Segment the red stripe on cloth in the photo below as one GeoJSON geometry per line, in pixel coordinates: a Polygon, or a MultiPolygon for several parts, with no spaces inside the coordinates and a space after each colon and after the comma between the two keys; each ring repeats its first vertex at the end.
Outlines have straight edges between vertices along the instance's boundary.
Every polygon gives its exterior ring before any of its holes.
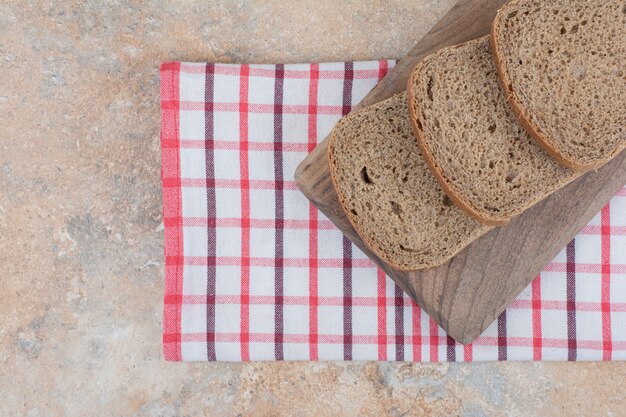
{"type": "MultiPolygon", "coordinates": [[[[586,225],[578,234],[595,235],[601,235],[603,226],[594,225],[586,225]]],[[[626,235],[626,226],[622,226],[616,225],[617,226],[609,225],[604,227],[608,228],[610,235],[626,235]]]]}
{"type": "Polygon", "coordinates": [[[568,350],[568,361],[575,361],[577,353],[576,338],[576,306],[575,302],[576,298],[575,285],[576,276],[575,267],[576,262],[575,249],[575,239],[570,241],[566,247],[566,262],[567,266],[566,281],[567,324],[568,350]]]}
{"type": "MultiPolygon", "coordinates": [[[[284,270],[282,262],[284,250],[284,197],[282,188],[278,187],[275,190],[275,216],[276,220],[275,237],[275,242],[274,289],[276,298],[276,302],[274,308],[274,321],[275,327],[274,350],[276,360],[284,360],[284,355],[283,344],[284,322],[283,318],[284,310],[283,304],[284,270]]],[[[282,148],[283,132],[283,98],[284,72],[284,65],[278,64],[275,70],[274,101],[274,143],[275,147],[274,154],[274,174],[276,179],[281,182],[283,181],[283,152],[282,148]]]]}
{"type": "MultiPolygon", "coordinates": [[[[396,303],[395,297],[384,297],[380,302],[377,297],[352,296],[352,307],[378,307],[381,302],[381,309],[385,309],[386,306],[395,307],[396,303]]],[[[316,300],[319,306],[324,306],[343,307],[344,303],[344,297],[339,295],[337,296],[318,296],[316,300]]],[[[206,296],[198,294],[194,295],[189,294],[170,299],[185,304],[206,304],[206,296]]],[[[276,302],[275,295],[250,295],[248,299],[250,305],[272,305],[276,302]]],[[[309,296],[297,296],[283,295],[283,305],[300,305],[304,306],[308,305],[309,296]]],[[[238,304],[241,296],[232,294],[230,295],[215,295],[214,302],[222,304],[238,304]]],[[[408,308],[411,306],[405,303],[405,307],[408,308]]],[[[384,340],[388,341],[386,335],[384,340]]],[[[386,326],[383,332],[386,333],[386,326]]]]}
{"type": "Polygon", "coordinates": [[[395,339],[396,361],[404,361],[404,326],[403,291],[396,285],[394,285],[395,303],[395,307],[394,311],[395,317],[395,339]]]}
{"type": "MultiPolygon", "coordinates": [[[[214,133],[214,114],[210,111],[205,111],[205,164],[207,217],[212,218],[216,218],[216,197],[215,188],[210,186],[209,181],[215,178],[215,173],[214,150],[212,141],[214,133]]],[[[207,350],[207,361],[216,361],[216,353],[214,339],[216,317],[215,312],[216,280],[216,265],[208,265],[207,270],[207,299],[206,304],[207,350]]],[[[207,64],[206,68],[205,85],[205,102],[213,102],[214,96],[214,64],[207,64]]],[[[215,258],[217,251],[217,232],[215,226],[207,228],[207,258],[215,258]]]]}
{"type": "MultiPolygon", "coordinates": [[[[378,360],[384,361],[387,360],[387,313],[386,308],[387,304],[386,293],[386,276],[383,270],[379,269],[377,271],[377,307],[378,351],[378,360]]],[[[395,296],[394,301],[395,303],[395,296]]]]}
{"type": "MultiPolygon", "coordinates": [[[[182,104],[184,102],[174,99],[170,99],[166,100],[162,100],[161,103],[161,109],[167,111],[171,110],[178,111],[182,110],[182,109],[187,106],[182,104]]],[[[201,106],[204,107],[204,105],[201,106]]]]}
{"type": "MultiPolygon", "coordinates": [[[[203,256],[187,256],[178,258],[173,257],[169,260],[173,263],[178,262],[184,263],[184,265],[191,265],[202,266],[207,265],[230,266],[261,266],[270,267],[275,264],[275,258],[261,257],[253,257],[249,256],[245,257],[237,256],[221,256],[213,258],[207,258],[203,256]]],[[[345,259],[318,258],[318,268],[342,268],[346,263],[345,259]]],[[[299,267],[306,268],[308,264],[307,258],[283,258],[282,263],[284,267],[299,267]]],[[[371,268],[373,264],[369,259],[352,259],[347,262],[353,268],[371,268]]]]}
{"type": "MultiPolygon", "coordinates": [[[[395,307],[396,303],[395,297],[384,297],[380,298],[376,297],[352,296],[352,306],[359,307],[375,307],[383,310],[387,307],[395,307]]],[[[204,295],[172,295],[165,299],[170,303],[179,302],[182,298],[182,304],[204,304],[206,301],[204,295]]],[[[321,306],[328,306],[343,307],[343,296],[317,296],[316,302],[321,306]]],[[[283,303],[286,305],[308,305],[309,296],[295,296],[283,295],[283,303]]],[[[541,301],[541,310],[566,310],[566,302],[541,301]],[[559,304],[561,308],[549,308],[545,306],[549,303],[552,304],[559,304]]],[[[266,296],[249,296],[249,304],[274,304],[274,295],[268,295],[266,296]]],[[[237,304],[240,300],[238,295],[217,295],[214,300],[219,303],[233,304],[237,304]]],[[[581,308],[582,302],[576,302],[576,311],[601,312],[601,303],[588,303],[593,305],[585,308],[581,308]]],[[[619,305],[612,304],[610,312],[626,312],[626,303],[619,303],[619,305]]],[[[413,305],[405,302],[403,308],[409,308],[413,305]]],[[[526,309],[531,309],[531,303],[529,300],[526,309]]],[[[383,340],[388,340],[386,334],[383,340]]]]}
{"type": "MultiPolygon", "coordinates": [[[[567,301],[549,300],[545,300],[538,300],[537,304],[541,310],[567,310],[567,301]]],[[[575,307],[577,312],[600,312],[602,309],[602,302],[595,302],[575,301],[575,307]]],[[[509,309],[529,309],[533,307],[532,301],[528,300],[519,300],[519,299],[511,302],[507,307],[509,309]]],[[[626,312],[626,303],[611,302],[610,309],[611,312],[626,312]]]]}
{"type": "MultiPolygon", "coordinates": [[[[205,140],[184,139],[180,141],[180,145],[172,141],[168,141],[162,146],[165,148],[176,148],[178,147],[186,149],[204,149],[207,145],[205,140]]],[[[218,140],[212,140],[211,143],[215,151],[240,151],[240,144],[238,141],[218,140]]],[[[261,151],[274,152],[276,146],[268,139],[263,142],[248,142],[248,147],[249,151],[261,151]]],[[[309,148],[307,143],[298,143],[282,142],[282,148],[283,152],[295,152],[300,153],[307,152],[309,148]]]]}
{"type": "MultiPolygon", "coordinates": [[[[181,306],[180,301],[183,290],[183,263],[184,258],[182,224],[178,223],[167,228],[164,232],[165,276],[163,335],[163,357],[169,361],[182,361],[181,340],[181,306]]],[[[161,86],[160,91],[161,103],[166,102],[179,103],[180,88],[179,83],[180,64],[175,62],[161,64],[160,73],[161,86]]],[[[166,141],[179,141],[180,121],[178,105],[161,110],[161,145],[166,141]]],[[[180,158],[179,149],[162,149],[162,170],[161,175],[163,184],[169,181],[177,181],[180,177],[180,158]]],[[[167,189],[163,188],[163,218],[182,218],[182,197],[180,189],[167,189]]]]}
{"type": "Polygon", "coordinates": [[[473,344],[469,343],[471,344],[464,345],[463,348],[463,353],[464,361],[469,362],[473,361],[473,344]]]}
{"type": "MultiPolygon", "coordinates": [[[[176,177],[170,177],[162,176],[162,187],[165,189],[174,189],[174,192],[180,192],[181,184],[181,180],[180,176],[176,177]]],[[[176,158],[180,158],[172,155],[174,153],[179,154],[178,149],[173,149],[174,152],[166,152],[166,150],[163,151],[163,157],[167,157],[170,164],[171,164],[171,161],[176,158]]],[[[180,217],[179,212],[175,216],[180,217]]],[[[165,170],[165,167],[161,168],[165,170]]]]}
{"type": "Polygon", "coordinates": [[[507,359],[507,322],[506,311],[502,312],[497,320],[498,339],[498,360],[502,361],[507,359]]]}
{"type": "Polygon", "coordinates": [[[601,287],[602,323],[603,355],[603,360],[608,361],[612,360],[612,352],[613,348],[612,343],[611,318],[611,295],[610,290],[612,266],[611,264],[610,253],[611,238],[610,229],[606,226],[610,225],[610,204],[606,204],[601,211],[601,223],[602,227],[601,242],[601,260],[602,264],[601,287]]]}
{"type": "Polygon", "coordinates": [[[383,60],[379,62],[378,77],[379,81],[380,80],[385,77],[388,71],[388,62],[387,60],[383,60]]]}
{"type": "Polygon", "coordinates": [[[250,229],[249,225],[250,211],[250,196],[248,154],[248,98],[249,76],[250,67],[247,65],[240,66],[240,98],[239,109],[240,121],[239,125],[240,135],[240,164],[241,186],[241,213],[242,217],[241,228],[241,296],[240,325],[241,361],[250,361],[249,340],[249,331],[250,327],[249,306],[250,284],[250,229]]]}
{"type": "MultiPolygon", "coordinates": [[[[194,178],[177,178],[170,182],[165,182],[163,187],[173,187],[177,188],[181,187],[192,188],[204,188],[208,186],[220,189],[244,189],[249,190],[253,189],[268,190],[273,190],[276,188],[281,188],[285,190],[298,190],[295,181],[291,180],[269,180],[233,179],[216,179],[194,178]]],[[[247,161],[248,151],[240,150],[240,156],[245,154],[247,161]]]]}
{"type": "Polygon", "coordinates": [[[540,275],[532,282],[531,289],[531,298],[532,318],[533,346],[533,360],[538,361],[542,359],[542,329],[541,310],[542,306],[541,291],[541,277],[540,275]]]}
{"type": "MultiPolygon", "coordinates": [[[[603,270],[603,263],[593,264],[585,263],[575,263],[575,273],[592,273],[601,274],[603,270]]],[[[567,264],[559,262],[552,262],[544,268],[544,271],[555,272],[567,272],[567,264]]],[[[626,264],[613,263],[611,266],[611,271],[617,273],[626,273],[626,264]]],[[[605,234],[606,236],[610,236],[610,230],[606,229],[605,234]]]]}
{"type": "MultiPolygon", "coordinates": [[[[319,221],[318,218],[317,208],[311,203],[309,203],[309,218],[308,222],[309,234],[309,345],[309,352],[310,360],[318,360],[318,258],[318,228],[321,229],[321,225],[329,221],[319,221]]],[[[312,152],[316,145],[318,140],[317,119],[317,113],[319,78],[319,66],[313,63],[310,68],[309,101],[308,132],[307,151],[312,152]]]]}
{"type": "MultiPolygon", "coordinates": [[[[274,337],[274,333],[251,332],[249,335],[249,341],[253,343],[273,343],[274,337]]],[[[216,342],[238,343],[240,339],[240,334],[232,332],[226,332],[222,333],[216,333],[215,338],[216,342]]],[[[326,344],[341,345],[344,343],[343,336],[339,334],[320,334],[320,343],[326,344]]],[[[291,343],[304,344],[308,343],[308,334],[290,334],[288,333],[284,335],[284,343],[291,343]]],[[[207,333],[186,333],[182,335],[182,342],[206,342],[207,333]]],[[[376,335],[354,335],[354,345],[367,345],[376,343],[376,335]]]]}
{"type": "MultiPolygon", "coordinates": [[[[564,338],[543,338],[542,343],[544,348],[556,348],[564,350],[568,348],[568,340],[564,338]]],[[[579,350],[580,349],[599,351],[603,351],[604,347],[602,342],[597,340],[585,340],[579,339],[577,345],[579,350]]],[[[498,338],[491,336],[481,336],[472,343],[476,346],[494,347],[498,346],[498,338]]],[[[528,337],[508,337],[509,346],[524,347],[532,347],[532,338],[528,337]]],[[[613,348],[622,350],[626,348],[626,341],[613,341],[613,348]]]]}
{"type": "MultiPolygon", "coordinates": [[[[238,227],[241,223],[241,218],[211,217],[213,218],[199,217],[184,217],[182,220],[182,225],[188,227],[238,227]]],[[[302,230],[310,230],[311,220],[284,219],[282,224],[285,229],[302,230]]],[[[274,229],[277,224],[277,219],[264,219],[250,218],[249,220],[251,229],[274,229]]],[[[336,228],[330,220],[317,220],[316,229],[323,230],[336,230],[336,228]]],[[[164,219],[164,226],[181,225],[181,219],[177,217],[164,219]]]]}
{"type": "Polygon", "coordinates": [[[439,343],[438,326],[436,322],[431,318],[429,318],[430,344],[430,362],[438,362],[439,358],[439,351],[438,353],[439,343]]]}
{"type": "MultiPolygon", "coordinates": [[[[200,112],[211,111],[227,113],[237,113],[239,110],[239,103],[225,102],[220,102],[208,103],[196,101],[180,101],[180,110],[192,112],[196,111],[200,112]]],[[[274,104],[248,103],[248,113],[253,114],[273,114],[274,104]]],[[[333,105],[326,105],[318,104],[317,109],[317,114],[324,115],[335,116],[343,114],[343,106],[333,105]]],[[[284,104],[282,114],[299,115],[305,115],[309,113],[309,105],[294,105],[284,104]]],[[[162,105],[167,109],[176,104],[167,102],[162,105]]]]}
{"type": "MultiPolygon", "coordinates": [[[[263,266],[270,267],[275,264],[275,258],[261,257],[253,257],[249,256],[245,257],[237,256],[221,256],[213,258],[208,258],[204,256],[187,256],[183,257],[169,257],[173,265],[180,261],[180,264],[202,266],[207,265],[230,266],[263,266]]],[[[346,263],[345,259],[340,259],[318,258],[318,268],[343,268],[346,263]]],[[[284,267],[299,267],[306,268],[309,261],[305,258],[283,258],[282,263],[284,267]]],[[[370,268],[374,265],[370,259],[352,259],[348,262],[352,268],[370,268]]],[[[249,226],[245,225],[249,231],[249,226]]]]}
{"type": "MultiPolygon", "coordinates": [[[[173,72],[177,73],[177,74],[181,72],[184,65],[179,62],[176,62],[172,61],[170,62],[164,62],[160,65],[160,71],[162,76],[164,72],[173,72]]],[[[161,94],[163,98],[163,82],[164,80],[161,80],[161,90],[162,88],[161,94]]],[[[165,96],[164,98],[168,100],[172,100],[173,99],[169,96],[165,96]]],[[[165,80],[166,81],[170,81],[171,83],[171,80],[165,80]]],[[[167,85],[171,85],[173,84],[169,84],[167,85]]],[[[170,76],[169,73],[168,76],[170,76]]]]}

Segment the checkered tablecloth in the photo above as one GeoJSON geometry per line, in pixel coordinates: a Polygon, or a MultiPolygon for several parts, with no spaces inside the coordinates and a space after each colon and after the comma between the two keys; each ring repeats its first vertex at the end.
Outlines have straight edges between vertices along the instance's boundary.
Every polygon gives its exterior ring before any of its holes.
{"type": "Polygon", "coordinates": [[[169,62],[161,65],[162,171],[166,263],[163,334],[164,357],[171,361],[340,360],[470,361],[497,360],[611,360],[626,358],[626,188],[622,189],[487,330],[471,345],[463,346],[453,341],[298,192],[292,176],[297,165],[329,132],[336,121],[364,97],[395,62],[381,61],[288,65],[230,65],[169,62]]]}

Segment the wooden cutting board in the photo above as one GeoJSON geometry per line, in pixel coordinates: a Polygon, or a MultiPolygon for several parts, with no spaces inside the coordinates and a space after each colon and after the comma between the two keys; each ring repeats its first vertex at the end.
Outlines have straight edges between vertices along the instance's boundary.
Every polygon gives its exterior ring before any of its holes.
{"type": "MultiPolygon", "coordinates": [[[[408,273],[395,270],[369,251],[353,228],[343,212],[330,179],[326,155],[328,142],[326,137],[297,168],[295,178],[299,188],[336,226],[376,263],[423,309],[454,339],[465,344],[472,342],[539,273],[626,182],[626,151],[622,153],[598,171],[587,173],[527,211],[504,227],[497,228],[474,242],[441,267],[408,273]]],[[[461,0],[444,16],[361,102],[359,108],[381,101],[405,89],[410,70],[425,56],[441,47],[456,44],[488,34],[492,20],[497,10],[506,1],[498,0],[461,0]]]]}

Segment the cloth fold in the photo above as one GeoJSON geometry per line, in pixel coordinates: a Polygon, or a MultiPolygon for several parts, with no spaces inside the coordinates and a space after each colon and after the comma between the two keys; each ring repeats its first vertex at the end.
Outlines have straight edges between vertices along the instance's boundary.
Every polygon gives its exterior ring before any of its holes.
{"type": "Polygon", "coordinates": [[[315,64],[239,65],[168,62],[161,65],[161,129],[163,204],[166,264],[163,327],[164,359],[177,361],[333,360],[477,361],[484,360],[613,360],[626,358],[626,188],[622,189],[474,343],[463,347],[448,336],[298,191],[292,177],[298,163],[328,134],[337,120],[351,110],[395,64],[391,60],[315,64]]]}

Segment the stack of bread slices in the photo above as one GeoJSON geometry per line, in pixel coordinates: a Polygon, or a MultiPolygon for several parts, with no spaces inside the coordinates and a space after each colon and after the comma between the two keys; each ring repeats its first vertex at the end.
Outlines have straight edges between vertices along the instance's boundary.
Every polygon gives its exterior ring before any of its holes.
{"type": "Polygon", "coordinates": [[[471,242],[495,227],[502,225],[587,171],[599,168],[626,147],[626,3],[621,0],[594,1],[582,0],[513,0],[498,11],[490,35],[459,45],[442,49],[427,57],[414,68],[405,92],[350,114],[338,122],[331,135],[328,153],[331,176],[341,204],[360,237],[379,257],[397,269],[408,271],[436,266],[445,262],[471,242]]]}

